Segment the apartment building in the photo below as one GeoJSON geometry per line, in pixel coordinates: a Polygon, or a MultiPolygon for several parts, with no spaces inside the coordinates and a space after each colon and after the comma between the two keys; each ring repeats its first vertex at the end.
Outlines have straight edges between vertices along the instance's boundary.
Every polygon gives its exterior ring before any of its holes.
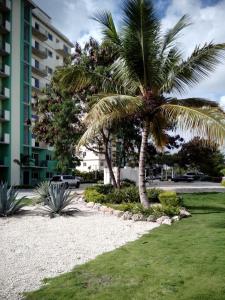
{"type": "Polygon", "coordinates": [[[78,156],[79,156],[80,162],[80,166],[77,166],[76,169],[82,172],[101,171],[103,171],[106,166],[105,162],[105,158],[103,154],[99,154],[85,148],[86,147],[81,147],[81,149],[78,156]]]}
{"type": "Polygon", "coordinates": [[[1,62],[0,77],[0,180],[6,181],[11,184],[20,184],[31,185],[51,177],[56,171],[56,162],[53,158],[53,149],[42,143],[38,143],[32,133],[32,125],[38,118],[36,113],[37,97],[40,92],[49,85],[53,73],[56,67],[62,65],[64,59],[71,51],[72,43],[51,24],[51,18],[39,8],[31,0],[0,0],[0,58],[1,62]]]}

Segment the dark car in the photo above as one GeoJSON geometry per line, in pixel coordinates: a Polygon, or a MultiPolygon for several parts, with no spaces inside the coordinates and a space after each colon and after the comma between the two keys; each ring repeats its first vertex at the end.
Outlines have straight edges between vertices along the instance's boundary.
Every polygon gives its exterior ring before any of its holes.
{"type": "Polygon", "coordinates": [[[177,182],[192,182],[194,181],[194,177],[190,175],[178,175],[180,176],[176,176],[172,178],[172,181],[177,182]]]}
{"type": "Polygon", "coordinates": [[[200,180],[206,176],[204,173],[200,172],[188,172],[184,175],[191,176],[195,179],[193,180],[200,180]]]}

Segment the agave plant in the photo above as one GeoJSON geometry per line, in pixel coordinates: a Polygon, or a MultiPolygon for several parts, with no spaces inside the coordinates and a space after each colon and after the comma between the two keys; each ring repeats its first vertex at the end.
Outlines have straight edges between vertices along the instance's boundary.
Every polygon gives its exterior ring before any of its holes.
{"type": "Polygon", "coordinates": [[[47,204],[49,196],[49,183],[48,181],[45,181],[41,182],[41,183],[36,186],[38,187],[36,187],[34,192],[38,195],[38,199],[39,201],[37,202],[43,202],[45,206],[47,204]]]}
{"type": "Polygon", "coordinates": [[[49,212],[51,216],[53,216],[57,214],[61,215],[62,214],[69,214],[79,210],[72,208],[67,208],[68,206],[71,202],[73,198],[73,195],[66,189],[65,185],[61,184],[53,184],[49,186],[49,194],[45,209],[49,212]]]}
{"type": "Polygon", "coordinates": [[[9,187],[11,188],[7,189],[7,183],[0,183],[0,217],[5,217],[18,213],[19,211],[25,204],[21,202],[26,198],[24,197],[17,199],[17,197],[18,193],[15,191],[13,187],[9,187]]]}

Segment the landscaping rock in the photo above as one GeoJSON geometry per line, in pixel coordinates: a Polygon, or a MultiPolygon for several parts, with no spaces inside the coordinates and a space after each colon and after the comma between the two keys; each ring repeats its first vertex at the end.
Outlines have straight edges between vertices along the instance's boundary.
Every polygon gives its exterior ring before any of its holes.
{"type": "Polygon", "coordinates": [[[156,220],[156,221],[158,224],[162,224],[162,222],[166,220],[170,220],[171,219],[167,216],[161,216],[161,217],[156,220]]]}
{"type": "Polygon", "coordinates": [[[108,207],[103,211],[108,214],[113,214],[113,209],[109,207],[108,207]]]}
{"type": "Polygon", "coordinates": [[[115,210],[113,211],[113,215],[118,216],[116,217],[120,217],[125,213],[123,211],[115,210]]]}
{"type": "Polygon", "coordinates": [[[122,215],[122,219],[127,220],[131,220],[133,215],[132,213],[127,211],[128,212],[126,212],[122,215]]]}
{"type": "Polygon", "coordinates": [[[107,209],[107,207],[103,205],[102,205],[99,210],[103,212],[105,212],[107,209]]]}
{"type": "Polygon", "coordinates": [[[93,207],[94,209],[99,210],[102,205],[99,203],[95,203],[93,207]]]}
{"type": "Polygon", "coordinates": [[[186,208],[181,208],[179,213],[181,218],[190,217],[191,215],[192,214],[185,209],[186,208]]]}
{"type": "Polygon", "coordinates": [[[164,220],[163,220],[161,224],[170,225],[172,224],[172,220],[169,218],[164,220]]]}
{"type": "Polygon", "coordinates": [[[134,221],[144,221],[147,219],[140,213],[136,214],[133,214],[132,219],[134,221]]]}
{"type": "Polygon", "coordinates": [[[180,220],[180,216],[176,215],[178,216],[174,216],[171,218],[172,222],[175,222],[180,220]]]}
{"type": "Polygon", "coordinates": [[[89,208],[93,208],[93,207],[95,203],[93,202],[89,202],[85,205],[89,208]]]}
{"type": "Polygon", "coordinates": [[[150,215],[148,216],[146,221],[149,222],[155,222],[156,221],[156,217],[154,215],[150,215]]]}

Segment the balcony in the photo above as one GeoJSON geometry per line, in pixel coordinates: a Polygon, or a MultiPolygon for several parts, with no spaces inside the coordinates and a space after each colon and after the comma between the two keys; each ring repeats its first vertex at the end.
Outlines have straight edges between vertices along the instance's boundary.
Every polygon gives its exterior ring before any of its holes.
{"type": "Polygon", "coordinates": [[[32,32],[33,36],[36,36],[39,40],[44,41],[46,41],[48,38],[48,34],[47,32],[42,26],[38,25],[39,26],[34,25],[33,27],[32,25],[32,32]]]}
{"type": "Polygon", "coordinates": [[[9,157],[2,157],[4,158],[0,158],[0,168],[5,168],[9,167],[9,157]]]}
{"type": "Polygon", "coordinates": [[[46,150],[47,149],[47,145],[43,142],[38,142],[34,139],[36,138],[32,138],[32,148],[35,148],[41,150],[46,150]]]}
{"type": "Polygon", "coordinates": [[[10,111],[6,110],[0,110],[0,122],[9,122],[10,120],[10,111]]]}
{"type": "Polygon", "coordinates": [[[45,48],[41,45],[37,43],[33,42],[32,43],[32,53],[38,57],[42,59],[46,59],[47,57],[47,52],[46,48],[45,48]]]}
{"type": "Polygon", "coordinates": [[[59,43],[56,43],[56,49],[55,49],[57,53],[63,56],[64,57],[68,56],[70,54],[69,50],[70,49],[61,42],[57,42],[59,43]]]}
{"type": "Polygon", "coordinates": [[[46,86],[41,82],[34,79],[36,78],[32,78],[32,91],[36,93],[41,93],[42,90],[46,88],[46,86]]]}
{"type": "Polygon", "coordinates": [[[0,136],[0,144],[9,144],[10,142],[10,134],[6,133],[0,136]]]}
{"type": "Polygon", "coordinates": [[[11,25],[9,21],[7,20],[3,21],[0,25],[0,32],[1,34],[5,34],[9,33],[11,29],[11,25]]]}
{"type": "Polygon", "coordinates": [[[0,100],[9,99],[10,97],[10,90],[7,88],[2,88],[0,91],[0,100]]]}
{"type": "Polygon", "coordinates": [[[32,72],[42,77],[46,77],[47,75],[47,71],[46,66],[43,65],[32,60],[32,72]]]}
{"type": "Polygon", "coordinates": [[[0,65],[0,78],[4,78],[10,76],[10,67],[7,65],[0,65]]]}
{"type": "Polygon", "coordinates": [[[10,49],[11,51],[10,46],[10,44],[6,42],[4,44],[3,42],[0,46],[0,56],[5,56],[9,54],[10,54],[10,49]]]}
{"type": "Polygon", "coordinates": [[[11,10],[11,1],[9,0],[1,0],[0,3],[0,11],[3,12],[7,12],[11,10]]]}
{"type": "Polygon", "coordinates": [[[57,165],[57,161],[55,160],[50,160],[46,162],[48,163],[47,167],[48,165],[48,170],[54,171],[55,170],[56,170],[57,165]]]}

